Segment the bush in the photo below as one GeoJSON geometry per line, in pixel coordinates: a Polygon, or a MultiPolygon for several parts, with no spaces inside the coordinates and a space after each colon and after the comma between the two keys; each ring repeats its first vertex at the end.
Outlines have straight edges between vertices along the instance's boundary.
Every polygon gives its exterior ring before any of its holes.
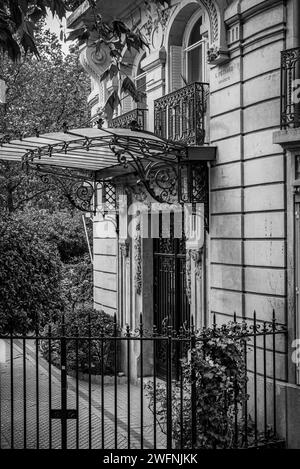
{"type": "Polygon", "coordinates": [[[66,311],[74,311],[77,309],[83,308],[87,305],[91,305],[93,300],[93,268],[89,256],[87,255],[79,259],[77,263],[68,264],[64,264],[62,270],[62,278],[61,285],[62,295],[66,311]]]}
{"type": "MultiPolygon", "coordinates": [[[[182,444],[182,448],[192,448],[192,407],[191,384],[194,378],[194,390],[193,403],[196,414],[195,416],[197,440],[193,446],[198,449],[230,448],[234,446],[234,436],[235,406],[241,407],[248,398],[244,391],[247,380],[244,358],[245,339],[240,328],[236,323],[217,329],[204,329],[198,334],[195,348],[189,351],[188,356],[181,360],[182,374],[183,378],[182,389],[179,381],[172,386],[172,435],[178,447],[182,444]]],[[[165,384],[158,384],[155,390],[152,382],[145,384],[149,399],[149,409],[154,412],[154,394],[157,408],[156,412],[157,420],[163,432],[166,433],[167,411],[167,392],[165,384]]]]}
{"type": "Polygon", "coordinates": [[[2,333],[6,333],[12,330],[16,332],[26,332],[34,328],[37,318],[42,326],[52,317],[56,317],[62,306],[62,301],[60,293],[61,263],[57,249],[40,238],[31,224],[15,216],[6,220],[0,220],[0,283],[1,287],[0,302],[0,328],[2,333]]]}
{"type": "MultiPolygon", "coordinates": [[[[50,213],[46,211],[35,210],[28,210],[19,215],[25,222],[30,224],[34,228],[41,238],[48,242],[53,244],[58,251],[62,262],[66,263],[77,262],[78,259],[88,253],[88,248],[82,220],[82,214],[76,213],[73,215],[65,211],[50,213]]],[[[91,224],[87,224],[88,233],[91,244],[92,244],[91,224]]]]}
{"type": "MultiPolygon", "coordinates": [[[[65,337],[72,337],[85,337],[91,336],[100,338],[102,333],[107,337],[113,337],[115,330],[114,318],[104,312],[85,307],[68,313],[65,318],[65,337]]],[[[103,370],[106,375],[114,373],[114,340],[108,340],[104,341],[103,355],[102,357],[101,340],[90,340],[90,362],[92,374],[100,374],[102,369],[102,361],[103,363],[103,370]]],[[[89,373],[89,341],[86,339],[78,339],[78,371],[85,373],[89,373]]],[[[76,340],[72,339],[67,339],[67,366],[68,370],[76,370],[76,340]]],[[[59,367],[61,356],[61,345],[60,340],[51,339],[51,363],[59,367]]],[[[51,332],[51,336],[57,337],[62,335],[62,324],[60,322],[55,324],[50,324],[51,332]]],[[[41,349],[45,358],[49,361],[49,340],[41,340],[41,349]]],[[[48,336],[49,330],[49,325],[44,328],[44,334],[48,336]]]]}

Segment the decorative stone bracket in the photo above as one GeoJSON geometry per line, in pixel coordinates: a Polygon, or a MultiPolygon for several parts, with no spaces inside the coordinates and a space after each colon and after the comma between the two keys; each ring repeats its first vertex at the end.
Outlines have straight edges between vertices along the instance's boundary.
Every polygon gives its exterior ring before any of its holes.
{"type": "Polygon", "coordinates": [[[210,48],[208,49],[207,56],[208,63],[211,65],[219,65],[224,63],[229,60],[229,53],[227,44],[226,31],[224,19],[224,11],[227,6],[227,2],[223,0],[200,0],[200,2],[206,10],[209,16],[211,32],[210,37],[210,48]]]}
{"type": "Polygon", "coordinates": [[[218,46],[214,46],[210,48],[209,48],[207,52],[207,59],[209,64],[212,65],[219,65],[224,63],[228,61],[229,59],[229,53],[227,50],[223,50],[217,47],[218,46]]]}

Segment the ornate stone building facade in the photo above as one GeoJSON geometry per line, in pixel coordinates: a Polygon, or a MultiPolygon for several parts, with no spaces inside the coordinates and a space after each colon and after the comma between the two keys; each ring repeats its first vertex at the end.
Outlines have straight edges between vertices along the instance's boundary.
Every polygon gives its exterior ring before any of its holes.
{"type": "MultiPolygon", "coordinates": [[[[121,17],[128,25],[137,24],[149,42],[151,51],[130,55],[132,66],[131,75],[142,88],[146,98],[139,108],[127,96],[110,125],[119,127],[134,117],[148,130],[168,139],[183,142],[200,151],[208,172],[208,209],[204,242],[190,247],[179,242],[168,246],[161,239],[144,239],[140,234],[140,221],[133,217],[136,227],[134,238],[104,236],[98,221],[94,223],[95,307],[113,314],[117,312],[120,323],[135,326],[141,313],[149,326],[169,312],[161,314],[163,289],[171,292],[167,301],[179,322],[193,316],[198,327],[210,325],[214,313],[219,323],[231,321],[235,312],[239,318],[250,322],[255,309],[259,322],[271,322],[274,309],[278,323],[287,325],[289,332],[288,340],[277,344],[277,369],[278,419],[281,434],[287,436],[290,446],[298,446],[299,435],[293,429],[300,425],[300,419],[293,412],[300,398],[298,372],[291,358],[293,340],[299,336],[299,306],[294,294],[299,291],[299,235],[298,166],[299,133],[297,129],[279,131],[283,89],[281,85],[281,52],[299,45],[299,18],[298,2],[290,0],[184,0],[171,2],[170,8],[156,9],[145,5],[144,1],[110,1],[108,6],[98,3],[104,18],[121,17]],[[191,123],[189,111],[184,107],[186,102],[194,102],[196,119],[191,123]],[[175,285],[162,282],[171,270],[176,268],[175,285]],[[174,256],[171,264],[166,260],[168,255],[174,256]]],[[[90,101],[92,114],[102,107],[109,93],[118,87],[116,80],[100,83],[100,77],[108,60],[104,53],[98,54],[91,48],[85,47],[82,52],[82,64],[91,76],[92,86],[90,101]]],[[[133,175],[116,178],[116,195],[127,193],[129,200],[151,202],[151,197],[140,193],[133,175]]],[[[88,10],[88,1],[69,18],[69,28],[84,23],[88,10]]]]}

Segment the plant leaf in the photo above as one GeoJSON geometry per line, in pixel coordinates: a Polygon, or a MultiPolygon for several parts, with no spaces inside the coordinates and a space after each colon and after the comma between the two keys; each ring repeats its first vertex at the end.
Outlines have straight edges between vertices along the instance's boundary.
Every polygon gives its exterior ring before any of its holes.
{"type": "Polygon", "coordinates": [[[121,36],[122,34],[126,34],[129,30],[129,29],[124,23],[124,22],[117,20],[115,20],[111,23],[113,31],[117,36],[121,36]]]}
{"type": "Polygon", "coordinates": [[[90,31],[85,27],[81,27],[70,32],[67,38],[67,41],[72,41],[76,39],[77,39],[80,41],[85,41],[89,38],[90,34],[90,31]]]}
{"type": "Polygon", "coordinates": [[[104,107],[104,111],[106,115],[107,120],[110,121],[112,118],[114,112],[120,104],[120,99],[118,94],[116,90],[109,96],[109,97],[104,107]]]}
{"type": "Polygon", "coordinates": [[[124,80],[123,80],[121,88],[121,92],[125,93],[129,93],[132,98],[133,98],[135,102],[139,101],[139,98],[136,87],[133,81],[127,76],[124,80]]]}

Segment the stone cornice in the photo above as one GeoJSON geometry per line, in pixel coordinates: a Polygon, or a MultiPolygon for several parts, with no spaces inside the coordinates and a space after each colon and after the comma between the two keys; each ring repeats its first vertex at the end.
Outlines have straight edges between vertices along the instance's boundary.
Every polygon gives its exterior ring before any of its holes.
{"type": "Polygon", "coordinates": [[[241,19],[247,19],[271,8],[273,8],[277,5],[281,4],[284,5],[284,0],[266,0],[249,8],[243,9],[239,8],[238,2],[236,3],[236,7],[234,10],[232,7],[225,10],[224,16],[224,20],[227,26],[232,26],[237,23],[241,21],[241,19]]]}

